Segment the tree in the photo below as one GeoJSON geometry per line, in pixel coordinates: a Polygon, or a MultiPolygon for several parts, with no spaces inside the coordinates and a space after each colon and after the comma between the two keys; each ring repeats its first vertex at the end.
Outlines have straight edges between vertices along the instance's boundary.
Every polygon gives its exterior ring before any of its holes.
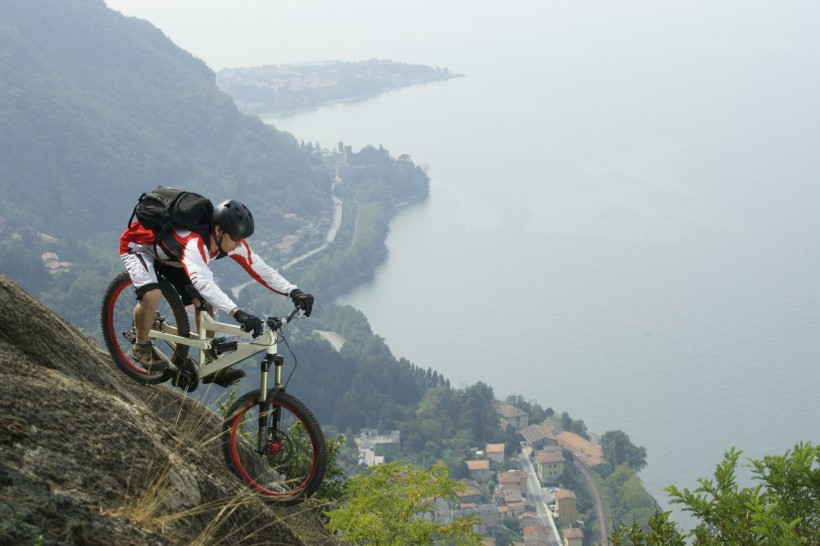
{"type": "Polygon", "coordinates": [[[692,513],[700,521],[690,533],[685,534],[670,520],[668,513],[659,513],[652,517],[646,530],[636,526],[619,528],[611,537],[611,546],[684,546],[686,538],[693,538],[693,546],[750,546],[763,545],[786,546],[820,546],[820,446],[813,447],[810,443],[801,443],[781,456],[767,456],[762,461],[752,460],[750,465],[754,479],[761,483],[753,487],[740,487],[737,482],[736,473],[740,452],[733,448],[724,455],[724,460],[716,468],[714,479],[700,479],[700,486],[693,491],[672,486],[667,489],[673,504],[681,505],[685,511],[692,513]]]}
{"type": "Polygon", "coordinates": [[[520,440],[521,436],[519,436],[518,431],[511,426],[507,426],[503,431],[504,437],[505,451],[509,457],[510,456],[516,453],[521,449],[520,444],[520,440]]]}
{"type": "Polygon", "coordinates": [[[770,499],[773,503],[772,514],[784,520],[799,519],[794,527],[798,534],[805,537],[814,536],[814,544],[820,544],[820,446],[813,447],[809,444],[800,444],[791,451],[782,456],[767,456],[761,461],[752,461],[754,472],[765,483],[770,499]]]}
{"type": "Polygon", "coordinates": [[[474,385],[468,386],[463,392],[461,399],[461,407],[458,419],[460,428],[470,430],[476,442],[482,443],[494,440],[499,429],[499,420],[495,408],[495,400],[493,389],[484,383],[479,381],[474,385]]]}
{"type": "Polygon", "coordinates": [[[563,412],[561,416],[561,427],[566,431],[570,431],[572,426],[573,421],[569,414],[567,412],[563,412]]]}
{"type": "Polygon", "coordinates": [[[646,466],[646,449],[642,446],[636,446],[632,443],[627,434],[619,430],[606,432],[601,438],[600,443],[605,458],[612,467],[616,467],[626,462],[632,469],[638,472],[646,466]]]}
{"type": "Polygon", "coordinates": [[[587,430],[587,428],[583,420],[574,420],[571,426],[570,431],[580,436],[585,439],[589,440],[589,436],[587,430]]]}
{"type": "Polygon", "coordinates": [[[371,472],[356,475],[347,481],[343,500],[339,508],[327,513],[328,519],[327,528],[341,538],[345,543],[390,545],[450,543],[480,545],[480,536],[473,532],[472,527],[476,523],[475,516],[457,517],[447,523],[441,523],[435,516],[437,499],[456,503],[458,493],[464,486],[448,475],[449,469],[442,463],[437,463],[426,470],[417,469],[411,465],[394,462],[373,467],[371,472]]]}
{"type": "Polygon", "coordinates": [[[631,527],[622,526],[614,531],[610,539],[611,546],[686,546],[686,542],[677,525],[669,518],[670,512],[663,513],[659,512],[650,519],[645,529],[635,522],[631,527]]]}

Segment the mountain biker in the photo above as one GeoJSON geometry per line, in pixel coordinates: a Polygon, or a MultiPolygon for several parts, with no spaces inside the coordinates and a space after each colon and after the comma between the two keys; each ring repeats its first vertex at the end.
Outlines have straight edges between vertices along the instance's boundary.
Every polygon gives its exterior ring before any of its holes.
{"type": "MultiPolygon", "coordinates": [[[[291,298],[294,304],[310,316],[314,299],[312,295],[304,293],[261,259],[250,247],[246,240],[254,231],[254,217],[245,205],[235,200],[227,200],[215,207],[207,240],[200,234],[176,227],[158,236],[135,220],[122,235],[120,241],[120,255],[136,290],[137,302],[134,313],[136,341],[132,349],[133,358],[141,364],[151,373],[163,372],[169,366],[150,341],[149,334],[161,296],[157,276],[158,271],[174,286],[186,305],[195,304],[198,309],[199,300],[188,293],[185,286],[192,285],[205,301],[208,312],[212,314],[214,308],[225,312],[240,323],[242,329],[256,337],[263,333],[263,319],[240,309],[216,283],[209,265],[210,261],[228,256],[241,265],[251,277],[270,290],[291,298]]],[[[242,370],[227,367],[202,379],[205,384],[213,382],[225,386],[240,380],[246,373],[242,370]]]]}

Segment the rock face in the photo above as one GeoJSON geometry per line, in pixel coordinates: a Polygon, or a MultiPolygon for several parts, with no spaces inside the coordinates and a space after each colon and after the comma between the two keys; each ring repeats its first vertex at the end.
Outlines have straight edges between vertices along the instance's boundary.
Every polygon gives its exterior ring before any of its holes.
{"type": "Polygon", "coordinates": [[[226,465],[217,436],[221,428],[220,418],[202,405],[167,386],[140,386],[121,373],[103,350],[0,273],[0,503],[0,544],[174,545],[249,544],[333,544],[308,503],[287,510],[270,505],[251,493],[226,465]]]}

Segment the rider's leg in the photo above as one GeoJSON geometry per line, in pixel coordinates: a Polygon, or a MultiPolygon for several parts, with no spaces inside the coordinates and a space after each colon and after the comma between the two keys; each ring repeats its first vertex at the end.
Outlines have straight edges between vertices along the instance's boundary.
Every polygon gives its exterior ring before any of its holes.
{"type": "Polygon", "coordinates": [[[152,326],[157,308],[161,299],[161,295],[154,265],[154,259],[149,255],[143,253],[137,248],[124,253],[121,258],[130,276],[137,295],[137,302],[134,312],[134,326],[137,339],[132,349],[132,355],[135,360],[140,363],[150,372],[159,372],[167,369],[167,363],[150,342],[149,333],[152,326]]]}
{"type": "MultiPolygon", "coordinates": [[[[201,301],[199,298],[192,298],[191,304],[193,304],[195,311],[195,322],[198,330],[200,322],[200,316],[202,308],[201,301]]],[[[206,302],[204,306],[207,313],[213,318],[215,317],[214,313],[214,309],[212,305],[206,302]]],[[[213,338],[216,332],[210,331],[206,331],[206,338],[213,338]]]]}
{"type": "Polygon", "coordinates": [[[144,293],[138,301],[134,311],[134,319],[137,341],[146,344],[149,340],[149,333],[154,321],[156,311],[162,296],[160,289],[156,288],[144,293]]]}
{"type": "Polygon", "coordinates": [[[135,306],[134,317],[134,323],[137,338],[132,351],[133,358],[141,363],[150,373],[163,372],[168,366],[164,358],[159,354],[149,338],[149,333],[153,325],[156,311],[162,295],[160,288],[154,288],[143,293],[135,306]]]}

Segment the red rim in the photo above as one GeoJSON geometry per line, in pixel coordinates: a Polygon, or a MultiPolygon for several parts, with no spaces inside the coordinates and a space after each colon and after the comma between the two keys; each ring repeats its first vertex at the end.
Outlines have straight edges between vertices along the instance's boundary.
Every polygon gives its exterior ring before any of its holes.
{"type": "Polygon", "coordinates": [[[117,340],[114,324],[114,307],[119,300],[122,293],[125,289],[132,286],[132,282],[129,278],[127,281],[119,285],[109,301],[109,305],[106,312],[106,317],[109,334],[112,338],[111,341],[116,351],[116,356],[132,370],[142,375],[148,375],[148,372],[142,367],[134,365],[129,356],[123,352],[121,343],[117,340]]]}
{"type": "Polygon", "coordinates": [[[236,436],[240,422],[248,410],[259,405],[258,399],[254,404],[250,405],[235,416],[231,424],[230,433],[230,451],[234,468],[238,470],[242,478],[251,488],[257,492],[270,497],[281,497],[296,498],[301,495],[311,481],[315,472],[316,466],[315,439],[302,419],[289,407],[280,403],[279,406],[287,410],[296,417],[303,427],[310,438],[310,446],[314,450],[311,456],[311,464],[310,471],[299,487],[290,490],[286,492],[280,492],[272,491],[258,484],[245,470],[236,447],[236,436]]]}

